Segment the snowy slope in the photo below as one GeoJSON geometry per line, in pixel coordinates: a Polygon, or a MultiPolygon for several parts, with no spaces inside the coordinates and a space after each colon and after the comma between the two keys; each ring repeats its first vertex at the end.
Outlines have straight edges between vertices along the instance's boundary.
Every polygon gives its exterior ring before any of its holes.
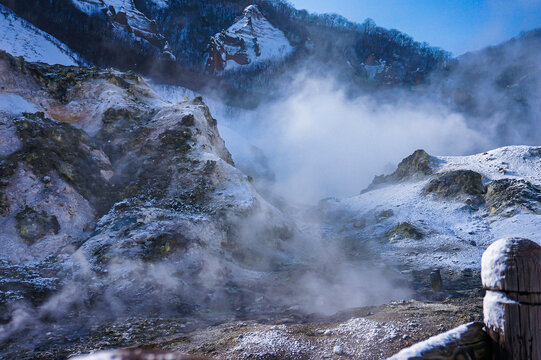
{"type": "Polygon", "coordinates": [[[25,112],[29,112],[33,113],[38,111],[38,109],[35,104],[34,104],[17,94],[0,92],[0,112],[5,112],[11,114],[17,114],[25,112]]]}
{"type": "Polygon", "coordinates": [[[65,45],[52,36],[42,31],[26,21],[20,18],[10,10],[4,6],[0,4],[0,49],[16,56],[23,56],[27,61],[38,62],[45,62],[51,64],[76,65],[80,62],[77,56],[65,45]]]}
{"type": "Polygon", "coordinates": [[[524,179],[534,184],[541,185],[541,157],[532,155],[540,152],[537,147],[525,146],[508,146],[483,153],[469,156],[456,156],[450,157],[442,156],[437,158],[442,161],[442,165],[438,170],[439,173],[446,171],[462,169],[469,169],[480,173],[485,177],[487,181],[510,178],[511,179],[524,179]]]}
{"type": "MultiPolygon", "coordinates": [[[[342,237],[357,239],[380,239],[380,242],[369,242],[382,259],[411,268],[422,269],[444,268],[457,270],[469,268],[478,269],[483,251],[497,239],[513,236],[525,237],[541,243],[541,205],[539,201],[541,192],[541,147],[511,146],[471,156],[433,157],[433,175],[417,176],[380,185],[355,197],[341,200],[328,200],[323,204],[327,216],[339,217],[342,226],[329,225],[326,229],[328,234],[340,233],[342,237]],[[505,210],[494,214],[487,204],[473,205],[468,197],[444,198],[425,192],[427,185],[440,176],[456,170],[472,170],[482,175],[482,185],[488,186],[504,179],[530,182],[536,199],[529,201],[530,209],[514,204],[504,206],[505,210]],[[416,239],[398,235],[388,235],[394,227],[404,223],[410,224],[423,234],[422,238],[416,239]]],[[[504,195],[513,202],[520,198],[506,188],[504,195]]]]}
{"type": "Polygon", "coordinates": [[[264,16],[256,5],[250,5],[245,9],[241,18],[226,30],[219,33],[211,38],[209,48],[206,66],[208,70],[226,71],[249,65],[253,65],[267,61],[282,60],[294,50],[282,31],[274,27],[264,16]]]}

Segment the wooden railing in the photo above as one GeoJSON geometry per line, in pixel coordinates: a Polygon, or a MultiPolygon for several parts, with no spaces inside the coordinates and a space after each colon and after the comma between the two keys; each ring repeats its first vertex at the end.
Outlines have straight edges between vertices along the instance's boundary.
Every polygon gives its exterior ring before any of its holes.
{"type": "Polygon", "coordinates": [[[483,307],[484,317],[484,324],[467,324],[414,345],[402,351],[389,359],[396,360],[462,359],[477,360],[541,360],[541,246],[530,240],[519,238],[507,238],[496,241],[483,253],[481,274],[483,287],[486,291],[483,307]]]}

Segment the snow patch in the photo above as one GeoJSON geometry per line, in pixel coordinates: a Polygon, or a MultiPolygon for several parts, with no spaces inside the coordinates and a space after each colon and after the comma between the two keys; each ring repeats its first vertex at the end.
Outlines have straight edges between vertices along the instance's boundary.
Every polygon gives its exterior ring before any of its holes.
{"type": "Polygon", "coordinates": [[[0,93],[0,112],[4,112],[9,114],[16,115],[25,112],[33,113],[39,111],[36,105],[17,94],[13,93],[0,93]]]}
{"type": "Polygon", "coordinates": [[[520,304],[517,302],[512,300],[507,297],[502,293],[494,291],[487,291],[483,300],[483,304],[484,322],[488,328],[497,329],[504,329],[506,316],[506,305],[513,304],[520,304]]]}
{"type": "Polygon", "coordinates": [[[483,254],[481,263],[482,273],[482,282],[485,287],[494,289],[501,288],[501,283],[503,279],[502,274],[505,274],[507,269],[507,263],[503,261],[505,252],[509,248],[508,245],[507,239],[501,239],[492,244],[483,254]]]}
{"type": "Polygon", "coordinates": [[[541,148],[529,146],[507,146],[479,154],[468,156],[440,156],[436,157],[442,162],[442,166],[438,169],[438,173],[466,169],[477,172],[484,176],[487,180],[496,180],[508,178],[515,179],[524,179],[534,184],[541,185],[541,148]],[[533,155],[536,151],[540,153],[538,156],[533,155]]]}
{"type": "Polygon", "coordinates": [[[43,62],[51,64],[72,65],[76,65],[81,62],[77,55],[72,52],[67,46],[52,36],[36,27],[18,16],[5,6],[0,5],[0,49],[1,49],[15,56],[22,56],[26,61],[35,62],[43,62]]]}

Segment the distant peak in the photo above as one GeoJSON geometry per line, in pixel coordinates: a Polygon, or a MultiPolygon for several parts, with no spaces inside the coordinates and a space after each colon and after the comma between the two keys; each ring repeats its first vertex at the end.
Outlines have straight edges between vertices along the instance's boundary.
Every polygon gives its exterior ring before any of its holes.
{"type": "Polygon", "coordinates": [[[244,17],[251,17],[262,18],[264,17],[258,6],[254,4],[250,5],[244,9],[243,14],[244,17]]]}

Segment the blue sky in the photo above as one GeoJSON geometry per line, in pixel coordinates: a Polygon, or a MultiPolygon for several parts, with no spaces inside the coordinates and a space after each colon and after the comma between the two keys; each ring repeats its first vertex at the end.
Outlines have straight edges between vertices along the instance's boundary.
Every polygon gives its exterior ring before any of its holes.
{"type": "Polygon", "coordinates": [[[541,0],[435,0],[291,0],[295,7],[318,13],[336,13],[342,15],[351,20],[361,22],[368,17],[372,18],[377,25],[387,28],[395,28],[408,34],[418,41],[426,41],[434,46],[438,46],[451,52],[455,55],[459,55],[465,52],[496,44],[516,36],[521,31],[541,27],[541,0]]]}

